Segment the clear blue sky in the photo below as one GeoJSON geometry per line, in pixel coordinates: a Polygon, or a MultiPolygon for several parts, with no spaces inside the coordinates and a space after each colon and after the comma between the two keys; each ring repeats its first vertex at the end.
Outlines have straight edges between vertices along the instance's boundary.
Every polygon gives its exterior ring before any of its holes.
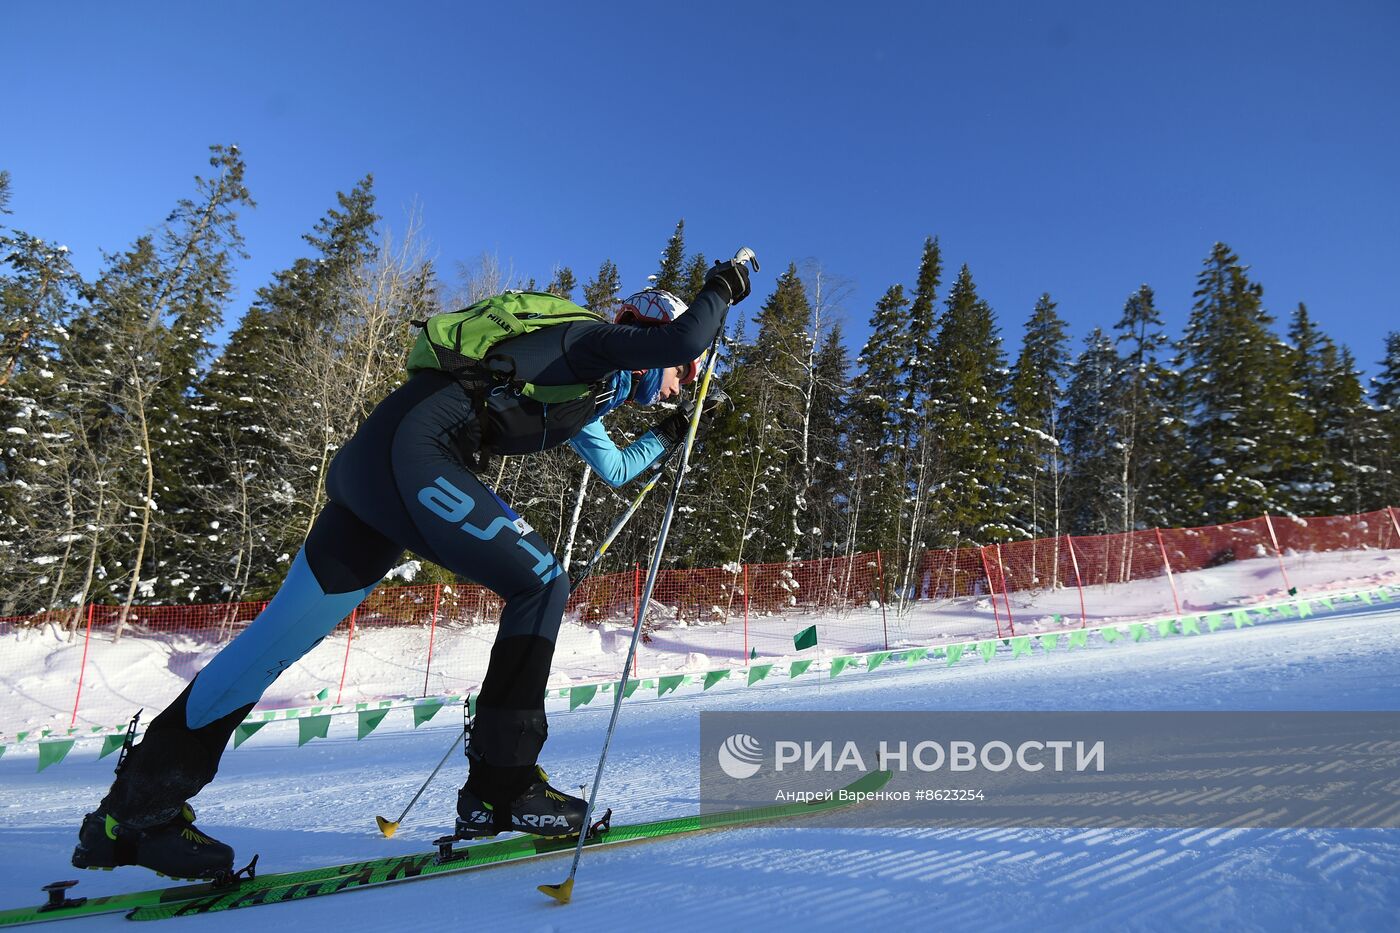
{"type": "Polygon", "coordinates": [[[1384,332],[1400,327],[1400,3],[1036,3],[420,3],[378,3],[9,3],[0,22],[5,91],[0,110],[0,166],[13,174],[12,224],[71,246],[84,273],[158,222],[205,168],[209,143],[237,142],[258,207],[241,221],[251,259],[240,265],[236,319],[260,284],[303,252],[299,237],[364,173],[374,172],[381,211],[395,229],[416,202],[443,272],[487,249],[543,282],[555,263],[572,265],[582,282],[608,257],[620,264],[625,287],[643,284],[677,218],[685,217],[689,247],[716,256],[749,243],[766,262],[760,293],[786,263],[813,256],[855,284],[845,309],[854,352],[876,298],[894,281],[912,285],[923,237],[940,235],[950,276],[965,261],[999,319],[1012,357],[1037,295],[1050,291],[1079,340],[1094,324],[1110,327],[1139,283],[1152,284],[1175,337],[1188,312],[1196,273],[1216,239],[1230,243],[1265,286],[1267,306],[1282,320],[1299,301],[1374,374],[1384,332]]]}

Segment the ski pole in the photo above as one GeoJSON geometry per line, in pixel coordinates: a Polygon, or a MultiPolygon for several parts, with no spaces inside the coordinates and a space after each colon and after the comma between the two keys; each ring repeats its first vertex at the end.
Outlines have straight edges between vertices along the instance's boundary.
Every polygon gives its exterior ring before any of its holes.
{"type": "Polygon", "coordinates": [[[458,741],[464,739],[468,729],[464,725],[463,732],[456,736],[441,760],[411,799],[396,821],[390,821],[381,816],[376,815],[375,819],[382,834],[387,838],[392,838],[400,824],[456,748],[458,741]]]}
{"type": "MultiPolygon", "coordinates": [[[[724,330],[723,322],[713,342],[681,452],[681,459],[677,468],[663,515],[656,545],[641,598],[628,652],[615,693],[613,707],[588,801],[582,828],[576,845],[569,875],[565,881],[554,885],[547,884],[537,885],[538,890],[565,905],[570,901],[575,878],[590,825],[611,739],[615,731],[626,686],[635,656],[642,626],[657,577],[679,494],[688,466],[705,400],[716,365],[720,340],[724,330]]],[[[745,246],[734,257],[734,263],[751,263],[756,272],[759,267],[755,253],[745,246]]]]}

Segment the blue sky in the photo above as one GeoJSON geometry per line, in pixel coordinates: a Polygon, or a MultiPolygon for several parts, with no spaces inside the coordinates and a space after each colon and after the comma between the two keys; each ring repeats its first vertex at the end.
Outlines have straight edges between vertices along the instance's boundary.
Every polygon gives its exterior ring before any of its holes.
{"type": "Polygon", "coordinates": [[[1374,374],[1386,330],[1400,329],[1400,55],[1400,5],[1393,3],[1036,3],[1026,2],[695,5],[644,3],[9,3],[0,36],[6,91],[0,110],[0,166],[13,174],[12,224],[71,246],[84,273],[159,222],[205,168],[209,143],[237,142],[249,164],[247,182],[259,206],[241,219],[249,253],[229,317],[236,320],[258,286],[303,252],[300,236],[363,174],[374,172],[381,211],[394,229],[416,203],[442,271],[488,250],[542,282],[556,263],[571,265],[582,281],[612,257],[629,286],[642,286],[677,218],[685,217],[689,246],[716,257],[748,243],[766,260],[759,298],[786,263],[812,257],[853,284],[844,312],[855,352],[875,300],[894,281],[912,285],[924,236],[940,236],[950,279],[965,261],[997,314],[1012,357],[1037,295],[1048,290],[1079,340],[1093,325],[1111,326],[1139,283],[1153,285],[1174,337],[1187,317],[1196,273],[1216,239],[1231,244],[1265,287],[1266,305],[1282,320],[1299,301],[1374,374]]]}

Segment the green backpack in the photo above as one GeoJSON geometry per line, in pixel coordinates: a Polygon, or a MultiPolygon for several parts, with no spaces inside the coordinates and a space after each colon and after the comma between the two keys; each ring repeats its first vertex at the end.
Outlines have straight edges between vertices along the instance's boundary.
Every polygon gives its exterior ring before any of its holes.
{"type": "Polygon", "coordinates": [[[546,404],[570,401],[583,397],[593,389],[588,385],[539,386],[515,380],[513,361],[507,355],[494,353],[493,348],[502,341],[553,325],[581,321],[606,321],[603,316],[552,294],[535,292],[512,291],[480,301],[462,310],[438,314],[412,324],[422,328],[406,365],[410,374],[427,368],[448,372],[469,388],[487,389],[500,384],[517,384],[525,396],[546,404]]]}

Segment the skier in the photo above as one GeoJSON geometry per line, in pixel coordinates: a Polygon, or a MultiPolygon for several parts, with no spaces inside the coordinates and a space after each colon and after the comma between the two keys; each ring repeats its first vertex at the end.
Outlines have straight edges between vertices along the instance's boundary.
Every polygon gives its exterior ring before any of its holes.
{"type": "Polygon", "coordinates": [[[188,800],[213,779],[229,736],[279,674],[316,645],[372,591],[405,549],[496,592],[505,602],[470,732],[468,778],[459,792],[457,830],[464,839],[514,829],[548,836],[581,833],[587,803],[552,787],[537,760],[547,735],[544,696],[556,637],[570,590],[569,579],[542,538],[480,479],[485,457],[541,451],[568,441],[602,478],[614,487],[637,476],[683,439],[694,405],[686,401],[625,450],[613,445],[599,419],[627,401],[645,407],[674,396],[696,376],[699,362],[721,328],[725,309],[750,294],[748,272],[742,262],[715,263],[690,308],[665,291],[649,289],[624,301],[613,322],[574,318],[500,341],[488,359],[506,363],[509,377],[485,392],[432,365],[414,368],[424,337],[409,360],[411,377],[377,406],[329,466],[326,503],[275,597],[249,627],[214,657],[126,754],[110,791],[82,823],[72,862],[78,868],[105,868],[133,864],[180,878],[215,878],[232,870],[233,849],[196,829],[188,800]],[[523,388],[583,385],[584,398],[563,404],[536,401],[523,388]]]}

